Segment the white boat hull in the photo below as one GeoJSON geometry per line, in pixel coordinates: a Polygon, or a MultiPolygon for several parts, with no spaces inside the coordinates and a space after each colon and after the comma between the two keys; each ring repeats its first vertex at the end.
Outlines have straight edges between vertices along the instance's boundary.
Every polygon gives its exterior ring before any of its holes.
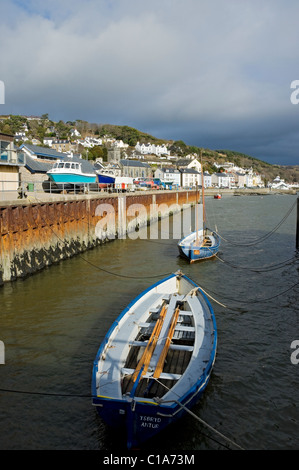
{"type": "Polygon", "coordinates": [[[138,446],[184,414],[186,408],[193,406],[200,398],[208,383],[216,356],[217,336],[216,323],[212,307],[204,294],[195,283],[179,272],[155,284],[138,296],[121,314],[109,330],[95,358],[93,369],[92,390],[93,402],[102,418],[111,426],[122,426],[127,430],[127,448],[138,446]],[[166,312],[159,335],[155,339],[156,343],[149,360],[147,354],[154,340],[150,331],[155,329],[161,320],[163,308],[166,312]],[[179,306],[179,316],[174,328],[172,340],[167,349],[167,361],[163,362],[167,340],[174,314],[179,306]],[[142,360],[147,355],[148,363],[142,360]]]}

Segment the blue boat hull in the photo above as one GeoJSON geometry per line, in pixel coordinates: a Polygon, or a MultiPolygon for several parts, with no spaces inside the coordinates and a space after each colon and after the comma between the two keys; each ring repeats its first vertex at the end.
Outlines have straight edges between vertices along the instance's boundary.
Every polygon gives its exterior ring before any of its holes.
{"type": "Polygon", "coordinates": [[[98,179],[99,185],[110,185],[115,183],[115,177],[110,176],[106,175],[99,174],[97,175],[98,179]]]}
{"type": "Polygon", "coordinates": [[[113,428],[122,429],[127,433],[127,445],[128,449],[137,448],[186,414],[185,408],[190,409],[199,402],[208,384],[215,358],[216,353],[216,349],[209,367],[205,373],[191,389],[186,397],[178,399],[179,402],[170,407],[161,405],[136,402],[132,402],[99,398],[93,398],[93,404],[97,406],[97,410],[99,415],[109,427],[113,428]]]}
{"type": "Polygon", "coordinates": [[[193,244],[189,243],[184,244],[184,239],[180,240],[178,244],[179,251],[181,256],[189,260],[190,263],[201,260],[208,259],[214,256],[218,253],[220,245],[220,239],[218,235],[214,232],[212,232],[212,236],[213,236],[215,240],[215,245],[206,247],[204,246],[197,246],[193,244]]]}
{"type": "Polygon", "coordinates": [[[176,400],[172,400],[163,402],[152,399],[146,401],[135,399],[134,392],[131,392],[130,397],[124,396],[118,399],[107,396],[99,395],[97,388],[97,378],[99,359],[103,355],[110,338],[119,327],[120,322],[137,301],[143,297],[147,292],[157,287],[165,281],[177,275],[173,274],[158,282],[143,292],[131,302],[115,321],[106,335],[98,351],[93,365],[92,380],[92,402],[96,407],[98,413],[108,426],[115,428],[123,428],[127,435],[127,445],[128,449],[137,447],[160,432],[169,425],[182,417],[188,409],[192,408],[200,399],[208,384],[215,360],[216,356],[217,340],[217,330],[215,316],[211,305],[208,299],[195,283],[184,275],[181,276],[188,281],[192,288],[198,288],[208,307],[211,317],[213,328],[213,342],[209,358],[201,374],[197,378],[195,377],[189,389],[187,386],[183,396],[178,396],[176,400]]]}

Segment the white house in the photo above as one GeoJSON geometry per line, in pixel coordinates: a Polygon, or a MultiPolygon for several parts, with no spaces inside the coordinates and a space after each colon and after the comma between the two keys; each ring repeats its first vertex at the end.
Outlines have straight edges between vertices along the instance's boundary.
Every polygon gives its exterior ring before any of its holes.
{"type": "Polygon", "coordinates": [[[79,143],[86,148],[93,148],[93,147],[98,145],[102,145],[103,142],[101,138],[96,138],[92,136],[88,136],[83,140],[78,141],[78,143],[79,143]]]}
{"type": "Polygon", "coordinates": [[[236,186],[240,188],[244,188],[246,186],[247,178],[246,180],[246,175],[245,173],[237,172],[235,173],[236,177],[236,186]]]}
{"type": "Polygon", "coordinates": [[[290,189],[290,187],[287,183],[286,184],[284,179],[280,179],[280,176],[277,176],[269,186],[274,189],[286,189],[284,190],[290,189]]]}
{"type": "Polygon", "coordinates": [[[155,178],[159,178],[162,182],[169,183],[180,186],[181,182],[181,175],[180,171],[174,168],[158,168],[155,172],[155,178]]]}
{"type": "Polygon", "coordinates": [[[212,177],[208,172],[204,172],[204,186],[205,188],[209,188],[212,187],[212,177]]]}
{"type": "Polygon", "coordinates": [[[159,145],[152,144],[152,153],[153,153],[158,156],[165,155],[169,155],[170,153],[167,148],[165,144],[159,145]]]}
{"type": "Polygon", "coordinates": [[[213,173],[212,176],[212,186],[215,186],[221,188],[229,188],[230,186],[230,176],[226,173],[213,173]]]}
{"type": "Polygon", "coordinates": [[[197,186],[201,185],[201,173],[200,173],[196,170],[192,168],[182,168],[181,170],[180,168],[181,178],[181,185],[184,189],[184,187],[189,188],[194,188],[197,186]]]}
{"type": "Polygon", "coordinates": [[[119,148],[123,148],[125,149],[129,147],[129,145],[124,143],[122,140],[116,140],[113,144],[113,146],[119,148]]]}
{"type": "Polygon", "coordinates": [[[264,184],[262,180],[262,178],[260,174],[254,173],[253,176],[253,186],[255,187],[259,186],[258,187],[264,186],[264,184]]]}
{"type": "Polygon", "coordinates": [[[193,159],[181,159],[177,160],[176,164],[178,168],[191,168],[196,170],[199,172],[201,172],[201,163],[195,158],[193,159]]]}
{"type": "Polygon", "coordinates": [[[233,163],[234,162],[228,162],[227,160],[227,162],[220,164],[216,162],[214,162],[214,166],[219,169],[219,168],[223,168],[225,171],[226,172],[230,172],[234,171],[235,172],[241,170],[241,168],[240,168],[233,163]]]}
{"type": "Polygon", "coordinates": [[[154,154],[158,156],[163,155],[169,155],[170,153],[165,144],[160,145],[150,144],[151,143],[145,144],[144,143],[140,144],[139,141],[135,146],[135,150],[145,155],[148,154],[154,154]]]}
{"type": "Polygon", "coordinates": [[[45,137],[43,140],[43,144],[45,145],[49,145],[47,146],[52,147],[53,142],[56,141],[56,137],[45,137]]]}
{"type": "Polygon", "coordinates": [[[80,132],[76,129],[75,128],[70,131],[71,133],[71,137],[79,137],[81,136],[80,132]]]}

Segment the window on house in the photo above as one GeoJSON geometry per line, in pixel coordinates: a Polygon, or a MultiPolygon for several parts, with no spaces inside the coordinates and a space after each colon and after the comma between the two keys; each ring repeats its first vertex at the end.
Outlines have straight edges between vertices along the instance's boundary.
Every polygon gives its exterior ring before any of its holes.
{"type": "Polygon", "coordinates": [[[8,160],[9,148],[10,142],[0,141],[0,159],[6,161],[8,160]]]}

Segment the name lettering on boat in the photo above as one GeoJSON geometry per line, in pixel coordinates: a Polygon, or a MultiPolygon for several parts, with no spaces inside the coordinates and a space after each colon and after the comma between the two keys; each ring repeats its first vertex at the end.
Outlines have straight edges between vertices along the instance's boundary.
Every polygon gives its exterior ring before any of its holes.
{"type": "Polygon", "coordinates": [[[140,419],[141,423],[141,427],[156,428],[158,428],[160,424],[162,418],[150,416],[142,416],[141,414],[140,419]]]}

